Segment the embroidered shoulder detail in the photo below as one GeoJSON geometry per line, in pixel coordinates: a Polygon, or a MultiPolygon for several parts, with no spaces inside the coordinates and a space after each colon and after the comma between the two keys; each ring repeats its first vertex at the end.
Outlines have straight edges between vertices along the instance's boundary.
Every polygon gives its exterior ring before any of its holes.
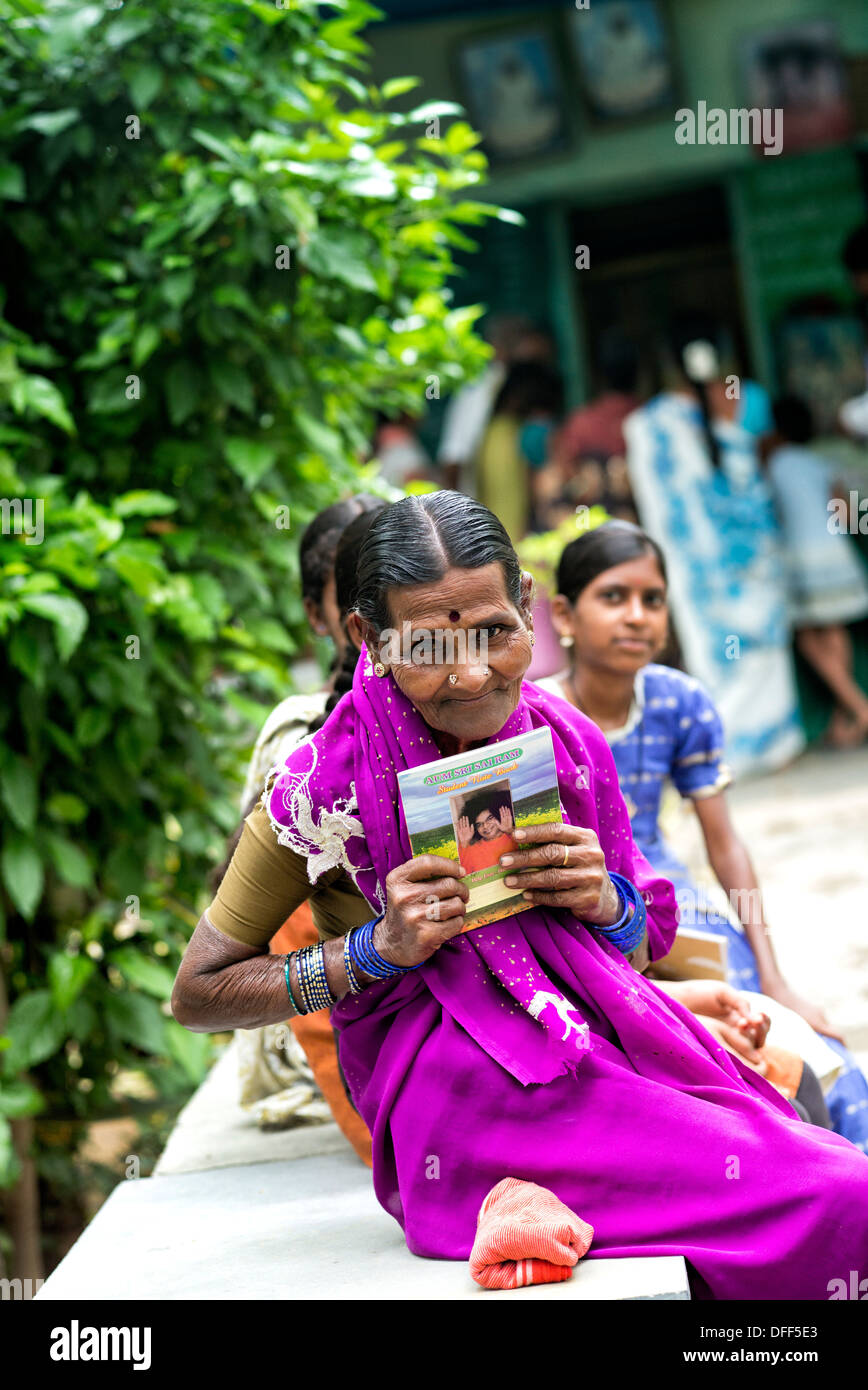
{"type": "Polygon", "coordinates": [[[284,764],[276,764],[269,770],[262,801],[279,842],[306,859],[309,882],[315,883],[322,874],[339,865],[352,872],[346,851],[346,842],[350,837],[363,834],[362,822],[352,813],[358,809],[354,784],[350,789],[350,797],[336,799],[331,810],[322,808],[316,820],[310,789],[310,782],[317,764],[318,752],[314,742],[306,744],[312,755],[308,768],[303,771],[292,771],[284,764]],[[278,815],[272,810],[276,791],[278,796],[278,815]]]}
{"type": "MultiPolygon", "coordinates": [[[[312,754],[310,764],[305,771],[292,771],[284,764],[277,764],[270,769],[266,781],[262,802],[279,843],[305,859],[307,875],[311,884],[316,884],[322,875],[337,867],[342,868],[362,893],[357,877],[363,866],[356,865],[350,860],[346,847],[347,841],[354,837],[364,838],[364,827],[358,815],[358,804],[355,783],[351,783],[349,797],[336,799],[330,810],[322,808],[315,820],[310,784],[317,763],[318,749],[312,740],[308,745],[312,754]],[[279,780],[279,820],[272,808],[272,799],[279,780]]],[[[376,890],[376,898],[382,910],[386,907],[384,889],[378,884],[376,890]]]]}

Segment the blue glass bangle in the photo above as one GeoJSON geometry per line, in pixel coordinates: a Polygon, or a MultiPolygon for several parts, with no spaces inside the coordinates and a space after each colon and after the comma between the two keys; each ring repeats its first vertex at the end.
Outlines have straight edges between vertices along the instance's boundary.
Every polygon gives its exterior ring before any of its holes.
{"type": "Polygon", "coordinates": [[[419,968],[424,962],[412,967],[403,967],[385,960],[376,950],[373,944],[373,930],[386,914],[380,916],[353,930],[348,936],[347,950],[353,966],[360,968],[362,972],[379,980],[408,973],[419,968]]]}
{"type": "Polygon", "coordinates": [[[610,937],[618,933],[631,919],[631,912],[632,900],[625,891],[623,885],[625,881],[618,874],[610,873],[609,876],[615,890],[622,910],[618,919],[613,923],[597,928],[610,937]]]}
{"type": "Polygon", "coordinates": [[[638,947],[645,935],[647,916],[644,900],[632,882],[621,875],[610,872],[609,876],[624,908],[623,912],[617,921],[609,926],[599,926],[595,927],[623,954],[629,954],[638,947]],[[632,917],[629,915],[631,905],[633,909],[632,917]]]}

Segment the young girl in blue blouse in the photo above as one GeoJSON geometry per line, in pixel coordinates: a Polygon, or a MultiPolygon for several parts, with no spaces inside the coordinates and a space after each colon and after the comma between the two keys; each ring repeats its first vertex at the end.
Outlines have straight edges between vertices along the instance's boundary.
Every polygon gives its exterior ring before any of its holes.
{"type": "Polygon", "coordinates": [[[678,670],[654,663],[669,639],[665,563],[660,549],[645,532],[627,522],[614,521],[587,532],[567,546],[558,567],[558,594],[552,602],[553,621],[572,657],[567,671],[537,683],[564,697],[597,723],[611,744],[636,843],[654,868],[675,883],[682,926],[709,931],[727,938],[730,985],[764,993],[804,1017],[844,1060],[844,1067],[826,1098],[834,1128],[868,1153],[868,1084],[821,1009],[794,993],[780,972],[762,914],[759,886],[750,858],[730,819],[724,790],[731,780],[724,758],[724,731],[715,705],[701,684],[678,670]],[[665,842],[659,824],[661,797],[667,778],[693,803],[704,837],[710,865],[741,920],[740,926],[715,908],[665,842]]]}

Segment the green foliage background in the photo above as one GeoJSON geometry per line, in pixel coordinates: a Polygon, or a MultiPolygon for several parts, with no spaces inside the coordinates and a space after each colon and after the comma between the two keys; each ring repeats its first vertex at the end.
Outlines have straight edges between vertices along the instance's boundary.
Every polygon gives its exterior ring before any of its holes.
{"type": "MultiPolygon", "coordinates": [[[[291,688],[288,665],[304,639],[295,542],[308,517],[341,493],[369,485],[358,459],[370,441],[374,410],[422,412],[426,399],[481,369],[488,351],[472,331],[479,310],[450,308],[451,248],[472,246],[463,228],[499,211],[473,200],[486,164],[457,108],[431,102],[402,115],[390,105],[416,84],[411,77],[371,86],[361,29],[378,14],[361,0],[294,1],[291,8],[233,0],[201,6],[166,0],[128,0],[122,7],[55,0],[3,0],[0,4],[0,266],[0,496],[43,504],[44,540],[33,544],[6,519],[0,575],[0,825],[0,1187],[15,1184],[19,1171],[9,1122],[30,1113],[84,1123],[135,1103],[123,1079],[144,1073],[159,1100],[183,1098],[206,1071],[211,1040],[178,1027],[167,1005],[180,953],[208,897],[207,876],[236,822],[234,777],[268,708],[291,688]]],[[[71,1179],[56,1151],[37,1152],[43,1181],[60,1188],[71,1179]]]]}

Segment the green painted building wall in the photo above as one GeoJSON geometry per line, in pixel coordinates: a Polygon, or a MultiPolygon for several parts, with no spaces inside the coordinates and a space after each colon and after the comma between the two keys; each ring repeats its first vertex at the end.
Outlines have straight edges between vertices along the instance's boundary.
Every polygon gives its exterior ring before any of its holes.
{"type": "MultiPolygon", "coordinates": [[[[588,391],[587,349],[582,336],[570,222],[577,208],[630,203],[718,181],[725,192],[731,240],[740,280],[741,314],[754,372],[773,386],[772,325],[783,298],[822,290],[845,298],[847,286],[837,260],[842,234],[866,215],[857,152],[868,147],[865,135],[854,137],[845,148],[815,154],[763,157],[744,145],[677,145],[673,116],[600,129],[588,121],[578,87],[569,95],[573,147],[557,157],[493,170],[485,197],[523,211],[528,221],[522,230],[495,223],[484,231],[483,254],[468,262],[455,290],[462,303],[480,298],[496,310],[523,311],[547,319],[556,332],[571,400],[582,399],[588,391]]],[[[698,101],[727,109],[747,104],[738,60],[743,37],[804,19],[834,18],[845,57],[868,54],[868,0],[671,0],[667,7],[680,82],[679,105],[696,108],[698,101]]],[[[376,77],[413,73],[423,78],[423,87],[406,100],[463,99],[456,53],[469,37],[549,15],[555,26],[563,20],[565,7],[540,6],[498,17],[488,14],[371,27],[376,77]]]]}

